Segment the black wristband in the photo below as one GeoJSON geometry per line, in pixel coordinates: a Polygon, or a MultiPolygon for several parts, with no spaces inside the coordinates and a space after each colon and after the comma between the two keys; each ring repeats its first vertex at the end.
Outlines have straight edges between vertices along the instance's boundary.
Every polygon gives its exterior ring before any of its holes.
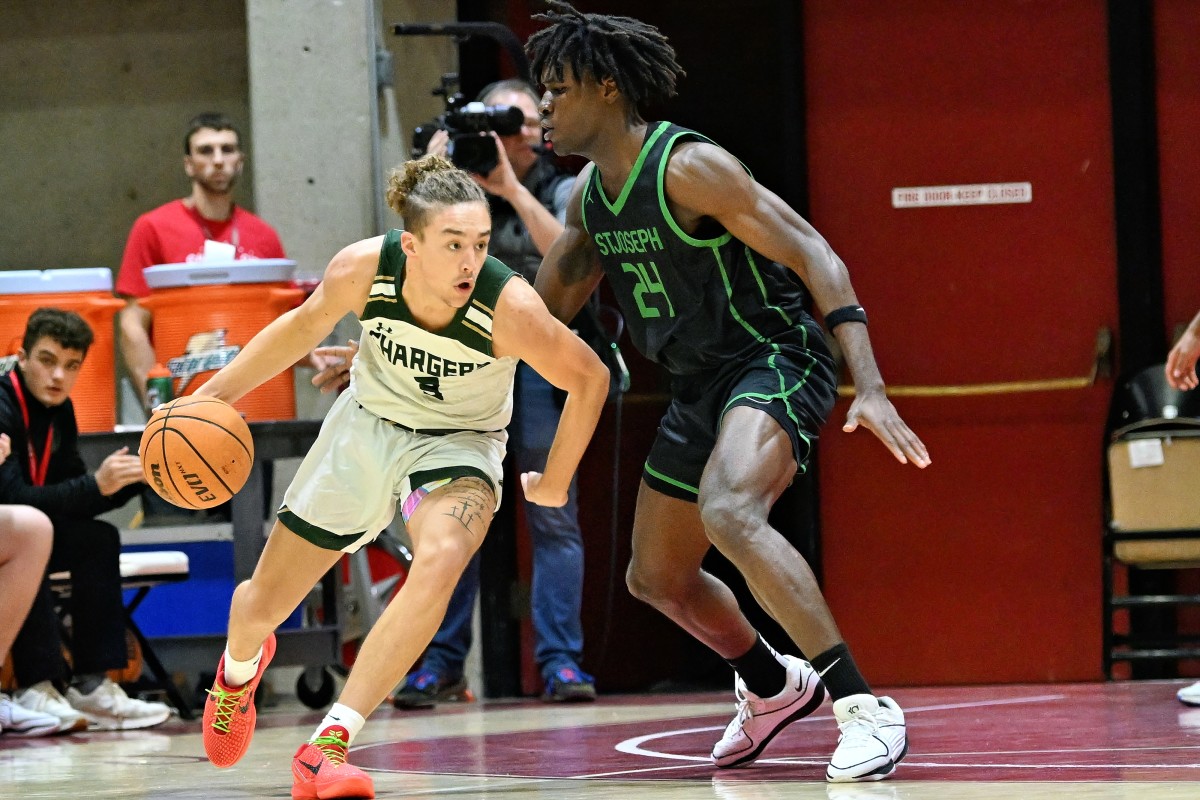
{"type": "Polygon", "coordinates": [[[831,332],[840,324],[848,322],[859,322],[865,325],[867,324],[867,317],[865,311],[861,306],[855,305],[849,305],[835,309],[825,316],[825,327],[831,332]]]}

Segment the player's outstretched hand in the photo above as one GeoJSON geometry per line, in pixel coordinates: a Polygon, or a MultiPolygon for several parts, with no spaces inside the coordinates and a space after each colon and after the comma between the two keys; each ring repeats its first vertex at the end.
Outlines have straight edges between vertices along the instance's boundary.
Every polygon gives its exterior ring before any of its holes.
{"type": "Polygon", "coordinates": [[[348,385],[350,378],[349,370],[354,357],[358,350],[358,343],[351,339],[347,344],[321,347],[314,349],[311,355],[311,363],[317,371],[311,380],[312,384],[319,389],[322,394],[339,390],[348,385]]]}
{"type": "Polygon", "coordinates": [[[521,485],[527,500],[537,505],[547,507],[561,507],[567,504],[568,496],[567,491],[548,491],[541,486],[543,475],[537,472],[525,472],[520,475],[521,485]]]}
{"type": "Polygon", "coordinates": [[[901,463],[912,463],[921,468],[927,467],[931,462],[925,445],[901,418],[893,405],[882,392],[857,395],[847,415],[843,430],[852,433],[861,424],[873,432],[901,463]]]}
{"type": "Polygon", "coordinates": [[[110,496],[126,486],[143,481],[143,470],[139,456],[129,454],[129,447],[122,447],[107,457],[96,472],[95,477],[100,493],[104,496],[110,496]]]}

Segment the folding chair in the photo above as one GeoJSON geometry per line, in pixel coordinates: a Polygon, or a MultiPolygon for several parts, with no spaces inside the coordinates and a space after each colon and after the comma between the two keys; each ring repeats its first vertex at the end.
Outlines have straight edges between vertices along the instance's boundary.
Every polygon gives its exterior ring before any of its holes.
{"type": "MultiPolygon", "coordinates": [[[[120,554],[120,566],[123,590],[137,590],[124,609],[126,626],[138,643],[145,663],[149,666],[157,686],[163,691],[184,720],[194,719],[192,711],[158,658],[153,648],[135,621],[134,612],[152,588],[161,584],[182,582],[189,578],[189,563],[187,554],[179,551],[149,551],[145,552],[124,552],[120,554]]],[[[71,590],[70,573],[66,571],[50,573],[51,588],[61,601],[69,598],[71,590]]]]}

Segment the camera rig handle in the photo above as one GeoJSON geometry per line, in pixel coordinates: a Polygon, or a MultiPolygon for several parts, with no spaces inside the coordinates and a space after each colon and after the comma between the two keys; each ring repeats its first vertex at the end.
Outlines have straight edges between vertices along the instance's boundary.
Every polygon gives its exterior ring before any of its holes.
{"type": "Polygon", "coordinates": [[[474,36],[485,36],[494,40],[507,51],[522,79],[530,81],[529,64],[522,45],[514,32],[506,26],[497,22],[458,22],[454,23],[398,23],[393,25],[393,33],[398,36],[410,35],[421,36],[454,36],[460,43],[474,36]]]}

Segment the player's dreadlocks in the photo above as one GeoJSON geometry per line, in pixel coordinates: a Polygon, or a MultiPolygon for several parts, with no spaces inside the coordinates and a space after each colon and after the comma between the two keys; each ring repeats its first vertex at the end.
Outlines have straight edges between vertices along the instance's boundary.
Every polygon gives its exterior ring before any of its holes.
{"type": "Polygon", "coordinates": [[[584,80],[587,75],[598,81],[611,76],[622,94],[637,107],[660,102],[676,95],[676,83],[687,74],[676,61],[675,52],[664,35],[655,27],[628,17],[581,13],[564,0],[546,0],[552,10],[533,16],[535,20],[549,22],[550,26],[532,35],[525,46],[535,80],[548,73],[556,79],[562,80],[565,64],[570,66],[577,80],[584,80]]]}

